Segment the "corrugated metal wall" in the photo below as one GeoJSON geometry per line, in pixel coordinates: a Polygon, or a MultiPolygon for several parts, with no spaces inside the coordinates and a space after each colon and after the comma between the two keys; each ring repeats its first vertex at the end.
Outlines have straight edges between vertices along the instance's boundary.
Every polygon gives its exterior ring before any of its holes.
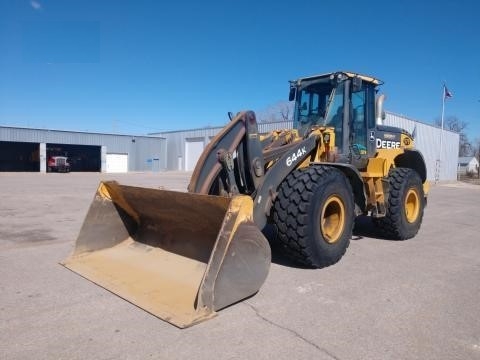
{"type": "Polygon", "coordinates": [[[440,155],[440,141],[442,134],[442,130],[434,126],[410,119],[403,116],[387,112],[384,124],[405,129],[411,133],[415,130],[415,144],[417,149],[423,154],[427,168],[427,175],[429,180],[434,180],[437,178],[440,180],[457,180],[457,169],[459,145],[459,134],[447,130],[443,130],[443,141],[441,163],[437,168],[437,161],[440,155]]]}
{"type": "Polygon", "coordinates": [[[105,146],[107,153],[129,154],[129,171],[150,171],[155,164],[158,170],[166,170],[166,141],[163,137],[107,134],[53,130],[24,128],[6,127],[0,127],[0,141],[43,143],[51,143],[75,145],[84,145],[105,146]]]}
{"type": "Polygon", "coordinates": [[[258,124],[259,133],[264,134],[271,132],[275,130],[288,129],[292,129],[293,127],[293,121],[284,121],[280,122],[262,123],[258,124]]]}
{"type": "Polygon", "coordinates": [[[166,155],[167,153],[166,165],[168,170],[185,170],[185,155],[186,142],[190,139],[195,139],[204,138],[204,146],[209,142],[211,138],[217,134],[223,127],[211,127],[213,128],[193,129],[194,130],[175,131],[156,134],[166,139],[166,155]]]}
{"type": "MultiPolygon", "coordinates": [[[[439,173],[436,173],[437,169],[437,160],[439,157],[441,130],[437,127],[407,118],[403,116],[386,112],[385,125],[400,127],[412,133],[416,128],[416,146],[418,150],[422,152],[426,162],[428,180],[434,180],[438,175],[440,180],[456,180],[457,176],[457,166],[459,142],[459,134],[445,130],[443,132],[443,138],[442,161],[439,168],[439,173]]],[[[205,146],[213,136],[221,130],[221,127],[209,128],[161,133],[157,135],[167,138],[167,159],[166,161],[168,170],[181,170],[185,169],[185,142],[189,139],[204,138],[205,146]]],[[[258,124],[260,133],[266,133],[278,129],[288,129],[293,127],[293,121],[284,121],[286,122],[262,123],[258,124]]]]}
{"type": "MultiPolygon", "coordinates": [[[[129,164],[129,171],[163,171],[167,169],[166,162],[167,155],[166,150],[166,141],[162,138],[159,139],[154,137],[135,137],[135,141],[134,143],[130,141],[129,164]]],[[[107,144],[107,152],[114,152],[110,151],[107,144]]]]}

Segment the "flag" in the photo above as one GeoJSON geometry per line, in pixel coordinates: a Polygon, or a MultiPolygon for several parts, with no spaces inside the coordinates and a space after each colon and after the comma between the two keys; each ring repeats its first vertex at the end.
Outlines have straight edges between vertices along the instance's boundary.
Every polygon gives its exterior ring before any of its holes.
{"type": "Polygon", "coordinates": [[[444,83],[444,99],[451,98],[453,97],[453,95],[448,89],[444,83]]]}

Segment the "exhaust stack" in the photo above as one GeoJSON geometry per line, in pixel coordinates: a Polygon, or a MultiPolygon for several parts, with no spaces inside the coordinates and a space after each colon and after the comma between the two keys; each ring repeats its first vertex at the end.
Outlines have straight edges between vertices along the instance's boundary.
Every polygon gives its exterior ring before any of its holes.
{"type": "Polygon", "coordinates": [[[384,94],[382,94],[376,98],[376,124],[379,125],[383,125],[383,120],[384,120],[386,116],[384,111],[383,108],[383,104],[386,97],[384,94]]]}

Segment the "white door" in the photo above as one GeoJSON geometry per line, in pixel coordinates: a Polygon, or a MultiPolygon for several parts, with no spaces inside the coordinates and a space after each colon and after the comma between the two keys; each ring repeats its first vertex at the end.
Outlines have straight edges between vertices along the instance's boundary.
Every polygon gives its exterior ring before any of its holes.
{"type": "Polygon", "coordinates": [[[194,168],[204,148],[204,138],[196,138],[194,139],[187,139],[185,145],[185,170],[190,171],[194,170],[194,168]]]}
{"type": "Polygon", "coordinates": [[[106,154],[106,172],[109,173],[124,173],[128,172],[128,154],[106,154]]]}

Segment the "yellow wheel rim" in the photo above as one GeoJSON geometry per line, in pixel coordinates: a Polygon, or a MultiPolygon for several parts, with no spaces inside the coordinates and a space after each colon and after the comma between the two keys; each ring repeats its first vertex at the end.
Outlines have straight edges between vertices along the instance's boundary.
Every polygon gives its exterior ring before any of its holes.
{"type": "Polygon", "coordinates": [[[321,231],[326,242],[332,244],[338,241],[343,231],[345,224],[345,207],[343,202],[341,198],[337,195],[333,195],[328,198],[323,207],[320,220],[321,231]]]}
{"type": "Polygon", "coordinates": [[[405,202],[405,210],[406,218],[409,223],[413,223],[417,220],[420,208],[420,203],[418,194],[416,190],[414,189],[409,189],[409,190],[406,195],[405,202]]]}

